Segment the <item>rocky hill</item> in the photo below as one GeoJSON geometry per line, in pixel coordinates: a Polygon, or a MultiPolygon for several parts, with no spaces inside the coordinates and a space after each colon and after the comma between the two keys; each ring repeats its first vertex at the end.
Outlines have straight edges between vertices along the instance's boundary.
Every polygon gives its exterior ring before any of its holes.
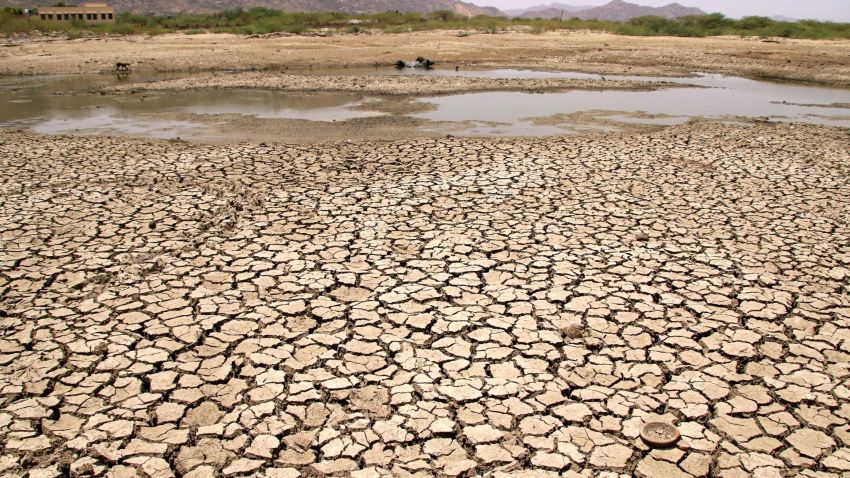
{"type": "MultiPolygon", "coordinates": [[[[289,11],[314,12],[375,13],[390,11],[429,13],[440,10],[449,10],[461,15],[469,16],[482,15],[503,15],[497,8],[481,7],[466,2],[455,0],[112,0],[108,2],[119,12],[166,14],[189,13],[209,13],[238,8],[263,7],[289,11]]],[[[32,7],[40,3],[50,4],[55,3],[50,1],[40,2],[36,0],[0,0],[0,6],[32,7]]]]}
{"type": "Polygon", "coordinates": [[[530,8],[518,16],[525,18],[558,18],[563,14],[563,18],[573,18],[606,20],[615,21],[625,21],[637,17],[650,15],[671,18],[696,15],[703,15],[707,13],[698,8],[688,7],[675,3],[660,7],[649,7],[626,2],[622,0],[613,0],[609,3],[601,6],[581,9],[577,11],[562,8],[558,6],[541,9],[530,8]]]}
{"type": "Polygon", "coordinates": [[[565,16],[569,13],[576,12],[590,8],[594,8],[591,6],[577,6],[559,3],[551,3],[549,4],[542,4],[523,9],[519,9],[503,10],[504,14],[510,17],[523,17],[528,18],[531,13],[549,10],[562,10],[565,12],[565,16]]]}

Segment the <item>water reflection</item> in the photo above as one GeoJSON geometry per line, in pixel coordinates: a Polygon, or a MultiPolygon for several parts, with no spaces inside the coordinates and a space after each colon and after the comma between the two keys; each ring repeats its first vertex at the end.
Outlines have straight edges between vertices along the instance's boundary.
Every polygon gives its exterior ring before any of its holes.
{"type": "Polygon", "coordinates": [[[536,94],[516,92],[490,92],[431,97],[421,99],[437,105],[435,110],[419,114],[417,117],[434,121],[463,121],[475,123],[475,126],[457,133],[468,135],[502,135],[507,133],[504,125],[489,129],[484,122],[496,122],[513,125],[507,130],[509,135],[551,135],[551,125],[559,125],[567,129],[571,126],[558,120],[575,113],[594,111],[611,122],[670,125],[684,123],[694,118],[725,120],[740,118],[760,118],[772,121],[812,123],[850,128],[850,109],[831,105],[850,102],[850,90],[764,82],[719,75],[703,75],[696,78],[663,78],[670,81],[697,85],[701,88],[671,88],[652,91],[576,91],[536,94]],[[552,120],[545,125],[547,116],[552,120]]]}
{"type": "MultiPolygon", "coordinates": [[[[607,131],[634,124],[655,125],[681,124],[696,118],[726,121],[757,117],[777,121],[795,121],[845,127],[850,127],[850,102],[850,90],[758,81],[712,74],[684,78],[665,78],[613,76],[608,79],[661,80],[699,86],[660,89],[655,91],[575,91],[535,94],[516,92],[484,92],[419,98],[436,106],[433,110],[410,115],[446,129],[446,122],[454,124],[450,129],[455,135],[538,136],[598,130],[607,131]]],[[[385,115],[369,109],[373,99],[362,95],[331,93],[291,93],[253,89],[214,89],[107,96],[98,94],[98,88],[128,82],[163,80],[190,76],[186,74],[160,74],[140,75],[133,73],[128,79],[111,75],[82,75],[0,78],[0,126],[29,128],[37,132],[84,134],[124,134],[166,138],[180,136],[203,141],[214,134],[211,125],[236,126],[238,117],[251,117],[263,120],[291,119],[313,121],[322,129],[350,119],[385,115]]],[[[556,78],[599,79],[600,75],[583,73],[512,69],[470,70],[397,70],[372,68],[303,70],[302,74],[364,74],[509,78],[556,78]]],[[[251,131],[239,131],[234,137],[251,137],[251,131]]]]}

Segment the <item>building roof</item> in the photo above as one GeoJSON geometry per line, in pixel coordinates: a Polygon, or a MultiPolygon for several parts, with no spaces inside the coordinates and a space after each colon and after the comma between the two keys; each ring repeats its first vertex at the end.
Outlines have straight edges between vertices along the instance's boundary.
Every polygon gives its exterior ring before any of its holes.
{"type": "Polygon", "coordinates": [[[89,13],[114,12],[114,9],[105,3],[84,3],[78,6],[54,7],[49,6],[47,7],[38,7],[39,13],[89,13]]]}

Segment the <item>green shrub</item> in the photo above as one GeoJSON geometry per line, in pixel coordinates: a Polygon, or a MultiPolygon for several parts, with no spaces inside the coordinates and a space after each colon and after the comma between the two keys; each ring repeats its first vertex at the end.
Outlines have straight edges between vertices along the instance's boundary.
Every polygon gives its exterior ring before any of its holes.
{"type": "Polygon", "coordinates": [[[106,24],[99,26],[103,33],[107,33],[125,35],[135,34],[140,33],[139,29],[136,25],[129,23],[122,23],[118,22],[113,24],[106,24]]]}
{"type": "Polygon", "coordinates": [[[449,10],[439,10],[430,14],[428,18],[431,20],[447,22],[456,18],[456,14],[449,10]]]}
{"type": "Polygon", "coordinates": [[[490,22],[484,25],[479,26],[479,30],[490,34],[495,34],[505,29],[501,26],[494,22],[490,22]]]}
{"type": "Polygon", "coordinates": [[[304,13],[279,11],[266,8],[234,9],[212,14],[157,16],[121,13],[114,25],[88,25],[84,23],[50,22],[41,21],[37,16],[26,17],[19,14],[19,9],[7,7],[0,10],[0,34],[8,35],[13,33],[36,31],[60,31],[77,35],[86,30],[99,34],[154,34],[173,31],[195,34],[206,31],[248,34],[281,32],[300,33],[313,29],[330,28],[350,33],[359,33],[367,29],[376,29],[388,33],[401,33],[415,31],[444,29],[471,32],[497,33],[518,26],[528,27],[528,31],[537,34],[557,30],[589,30],[636,36],[653,36],[662,35],[696,37],[718,35],[825,39],[850,38],[850,24],[813,21],[803,21],[795,23],[777,22],[765,17],[748,17],[736,20],[717,14],[669,19],[655,16],[639,17],[626,22],[572,19],[562,21],[550,19],[530,19],[481,16],[462,17],[449,10],[440,10],[425,16],[415,13],[386,12],[366,15],[350,15],[339,13],[304,13]],[[350,25],[352,19],[359,19],[364,25],[350,25]]]}
{"type": "Polygon", "coordinates": [[[771,19],[766,17],[754,16],[748,16],[750,17],[745,17],[738,21],[737,24],[738,28],[744,30],[749,30],[762,29],[771,25],[775,22],[771,19]]]}

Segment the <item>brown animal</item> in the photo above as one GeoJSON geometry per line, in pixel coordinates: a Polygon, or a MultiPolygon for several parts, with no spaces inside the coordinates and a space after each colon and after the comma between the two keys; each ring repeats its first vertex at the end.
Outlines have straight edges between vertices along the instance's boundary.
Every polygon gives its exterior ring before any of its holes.
{"type": "Polygon", "coordinates": [[[123,63],[120,62],[116,63],[116,71],[123,72],[121,71],[125,72],[130,71],[130,64],[128,63],[123,63]]]}

